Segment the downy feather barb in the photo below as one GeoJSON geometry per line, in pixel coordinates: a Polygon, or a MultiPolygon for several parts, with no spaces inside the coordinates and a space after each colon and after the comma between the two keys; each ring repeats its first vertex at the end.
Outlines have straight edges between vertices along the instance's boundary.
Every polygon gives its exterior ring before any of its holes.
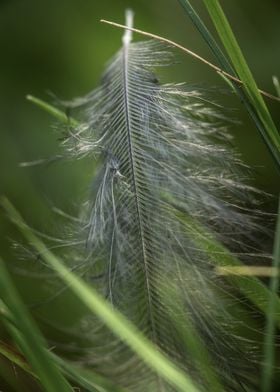
{"type": "MultiPolygon", "coordinates": [[[[254,225],[246,210],[247,196],[252,190],[240,182],[242,166],[228,148],[228,135],[224,125],[224,116],[216,112],[215,105],[208,104],[201,93],[183,85],[161,84],[155,74],[155,68],[169,65],[173,60],[168,48],[155,41],[131,43],[132,31],[126,30],[123,37],[123,46],[108,65],[98,88],[76,104],[81,122],[63,143],[68,152],[75,158],[87,156],[95,158],[97,167],[89,199],[82,208],[82,240],[84,247],[82,264],[87,268],[87,275],[112,304],[127,316],[155,345],[192,376],[203,390],[209,390],[209,378],[202,369],[202,355],[194,349],[196,339],[204,350],[217,378],[220,390],[229,391],[256,390],[248,372],[251,367],[251,345],[235,336],[234,331],[235,323],[227,308],[228,301],[224,279],[215,273],[213,258],[224,256],[211,254],[201,244],[208,232],[217,240],[237,252],[250,250],[241,244],[241,239],[254,225]]],[[[92,350],[88,350],[86,361],[115,382],[131,391],[172,391],[172,387],[155,375],[121,342],[95,320],[91,328],[92,350]]],[[[127,25],[132,27],[133,13],[127,11],[127,25]]]]}

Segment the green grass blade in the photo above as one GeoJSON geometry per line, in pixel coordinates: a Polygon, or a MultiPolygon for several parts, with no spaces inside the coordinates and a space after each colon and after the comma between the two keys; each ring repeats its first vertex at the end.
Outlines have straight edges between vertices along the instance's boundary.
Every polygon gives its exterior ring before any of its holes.
{"type": "MultiPolygon", "coordinates": [[[[25,385],[26,375],[30,376],[30,380],[34,379],[38,382],[38,378],[32,370],[30,366],[26,361],[24,357],[20,354],[16,348],[9,345],[2,341],[0,341],[0,376],[11,386],[11,390],[15,392],[30,392],[30,382],[29,385],[25,385]],[[22,372],[17,372],[19,368],[22,372]],[[17,377],[14,375],[17,374],[17,377]]],[[[37,382],[33,382],[34,384],[34,388],[39,386],[37,382]]],[[[32,387],[32,391],[34,390],[32,387]]],[[[1,379],[0,384],[1,386],[1,379]]]]}
{"type": "MultiPolygon", "coordinates": [[[[108,391],[113,392],[125,392],[124,390],[111,384],[109,380],[105,379],[91,370],[86,371],[85,369],[70,364],[66,361],[55,354],[51,352],[48,353],[52,360],[66,377],[85,389],[86,391],[93,392],[104,392],[108,391]]],[[[11,362],[16,365],[24,371],[38,380],[38,376],[32,370],[29,365],[23,357],[13,348],[9,346],[5,343],[0,341],[0,354],[11,362]]],[[[13,332],[14,339],[16,337],[19,346],[23,348],[23,338],[19,332],[14,327],[13,332]]],[[[7,325],[9,329],[12,327],[7,325]]]]}
{"type": "Polygon", "coordinates": [[[114,385],[107,379],[95,373],[92,369],[88,369],[82,368],[78,366],[70,364],[58,356],[52,353],[52,357],[54,362],[58,365],[61,370],[66,377],[85,389],[86,391],[93,392],[128,392],[120,387],[114,385]]]}
{"type": "Polygon", "coordinates": [[[262,135],[275,159],[280,165],[280,135],[273,121],[265,103],[259,91],[256,83],[239,46],[227,19],[220,5],[218,0],[203,0],[206,6],[217,31],[238,76],[243,83],[244,88],[248,96],[251,103],[263,124],[265,131],[262,135]]]}
{"type": "MultiPolygon", "coordinates": [[[[210,389],[216,392],[224,392],[224,388],[215,369],[215,366],[211,358],[211,354],[208,350],[197,329],[187,312],[182,313],[182,311],[185,307],[184,301],[182,299],[182,286],[171,285],[169,281],[160,281],[159,284],[161,287],[160,296],[172,311],[172,321],[181,338],[182,345],[185,345],[194,365],[207,386],[210,389]]],[[[186,276],[181,275],[184,280],[186,281],[186,276]]]]}
{"type": "Polygon", "coordinates": [[[44,244],[24,222],[21,217],[8,200],[3,199],[2,205],[12,220],[17,226],[25,237],[40,254],[45,261],[53,268],[60,277],[86,306],[91,311],[99,317],[110,330],[130,347],[148,366],[159,374],[164,379],[179,391],[198,392],[199,390],[188,376],[155,347],[129,320],[116,310],[111,307],[97,292],[69,270],[44,244]]]}
{"type": "Polygon", "coordinates": [[[276,324],[279,314],[280,314],[277,303],[276,298],[279,288],[280,255],[280,198],[279,200],[279,204],[277,224],[275,236],[273,258],[273,267],[279,272],[270,278],[270,288],[271,294],[270,296],[266,314],[266,323],[264,345],[264,363],[262,371],[262,392],[269,392],[272,390],[273,372],[275,364],[275,344],[276,324]]]}
{"type": "MultiPolygon", "coordinates": [[[[261,281],[261,280],[253,276],[246,276],[231,274],[225,276],[228,281],[242,293],[258,308],[265,314],[266,314],[271,298],[273,298],[275,308],[275,319],[280,327],[280,299],[276,292],[272,293],[270,291],[261,281]]],[[[205,251],[210,259],[217,267],[232,266],[242,266],[243,264],[238,258],[231,254],[229,250],[216,240],[206,229],[196,222],[184,219],[181,220],[187,226],[187,230],[191,232],[193,236],[192,237],[199,248],[205,251]]]]}
{"type": "Polygon", "coordinates": [[[11,347],[4,342],[0,340],[0,354],[4,357],[27,373],[36,378],[37,377],[35,373],[32,370],[29,365],[23,357],[11,347]]]}
{"type": "Polygon", "coordinates": [[[43,387],[48,392],[57,392],[58,390],[62,392],[69,392],[73,390],[69,384],[54,364],[47,350],[45,341],[37,327],[27,312],[16,290],[3,261],[0,258],[0,296],[8,314],[13,321],[13,323],[7,320],[6,325],[9,331],[30,363],[35,372],[38,376],[43,387]],[[17,333],[22,336],[22,340],[20,344],[17,333]]]}
{"type": "MultiPolygon", "coordinates": [[[[17,371],[20,369],[15,367],[15,365],[11,366],[11,362],[5,360],[0,354],[0,386],[2,392],[34,392],[34,389],[35,385],[30,382],[30,380],[27,381],[26,376],[21,373],[23,372],[17,371]],[[8,389],[4,389],[3,381],[9,386],[8,389]]],[[[38,391],[38,385],[36,385],[37,389],[38,391]]]]}
{"type": "MultiPolygon", "coordinates": [[[[181,4],[196,27],[215,56],[221,68],[228,73],[234,76],[239,77],[230,63],[213,36],[208,29],[200,17],[191,4],[189,0],[179,0],[180,4],[181,4]]],[[[235,91],[242,101],[244,103],[245,107],[257,128],[266,144],[270,150],[278,166],[280,167],[280,157],[279,150],[272,144],[267,136],[266,126],[263,122],[259,116],[257,111],[254,107],[254,105],[249,98],[245,92],[240,88],[240,84],[233,82],[229,82],[235,87],[235,91]]]]}
{"type": "Polygon", "coordinates": [[[70,117],[69,117],[62,111],[40,99],[35,97],[31,95],[26,95],[26,99],[42,109],[61,122],[68,125],[74,126],[74,127],[78,125],[78,122],[74,119],[70,117]]]}
{"type": "Polygon", "coordinates": [[[213,53],[215,55],[220,66],[223,70],[233,75],[233,76],[237,76],[235,73],[233,68],[214,38],[194,8],[191,4],[189,0],[179,0],[180,3],[189,16],[195,26],[201,34],[213,53]]]}
{"type": "Polygon", "coordinates": [[[279,80],[277,76],[273,76],[272,79],[275,90],[278,97],[280,98],[280,85],[279,80]]]}

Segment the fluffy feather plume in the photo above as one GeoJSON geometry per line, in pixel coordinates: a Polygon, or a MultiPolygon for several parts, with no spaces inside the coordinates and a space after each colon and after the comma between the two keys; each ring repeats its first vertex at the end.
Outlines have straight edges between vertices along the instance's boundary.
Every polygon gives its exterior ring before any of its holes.
{"type": "MultiPolygon", "coordinates": [[[[154,73],[154,68],[168,65],[172,60],[167,48],[154,41],[131,43],[131,33],[128,29],[124,34],[122,47],[109,64],[103,76],[101,86],[82,101],[76,101],[73,106],[80,106],[81,125],[72,130],[63,144],[74,158],[88,156],[97,158],[97,170],[89,199],[82,208],[82,249],[75,256],[85,268],[88,276],[112,304],[127,316],[155,345],[192,376],[204,391],[210,388],[210,375],[205,373],[198,354],[193,348],[192,339],[196,339],[204,349],[218,381],[216,390],[231,391],[255,390],[249,375],[251,346],[233,335],[234,322],[227,309],[229,299],[222,292],[227,290],[224,280],[216,275],[212,256],[200,246],[197,225],[236,252],[249,250],[240,244],[242,233],[250,231],[252,224],[246,213],[246,196],[250,191],[249,187],[240,184],[240,164],[224,145],[228,137],[223,126],[223,116],[216,113],[200,94],[179,85],[161,85],[154,73]]],[[[93,347],[87,350],[85,361],[114,382],[130,391],[170,391],[174,389],[150,371],[123,343],[119,341],[97,320],[90,320],[89,335],[93,347]]],[[[132,13],[128,11],[127,24],[132,26],[132,13]]]]}

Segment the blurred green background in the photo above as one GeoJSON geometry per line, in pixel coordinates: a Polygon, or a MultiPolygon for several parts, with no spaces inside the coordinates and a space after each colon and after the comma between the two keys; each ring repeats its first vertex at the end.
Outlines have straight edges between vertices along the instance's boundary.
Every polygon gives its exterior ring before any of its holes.
{"type": "MultiPolygon", "coordinates": [[[[48,168],[20,168],[19,163],[57,154],[59,134],[52,130],[54,120],[27,101],[24,97],[30,93],[52,103],[49,90],[64,100],[85,94],[97,85],[105,63],[120,46],[121,30],[99,23],[100,18],[123,22],[125,8],[129,6],[135,11],[135,26],[159,34],[181,43],[209,60],[214,61],[208,48],[185,14],[176,0],[105,0],[101,2],[94,0],[44,0],[1,1],[0,3],[0,81],[1,143],[0,147],[1,165],[0,192],[5,194],[32,219],[40,221],[46,199],[63,205],[74,200],[80,186],[80,170],[74,165],[53,165],[48,168]]],[[[280,52],[279,47],[280,25],[280,3],[276,0],[263,2],[254,0],[222,2],[233,28],[260,87],[274,93],[271,77],[280,73],[280,52]]],[[[260,137],[236,97],[231,94],[218,94],[215,99],[227,108],[233,109],[231,116],[243,122],[231,129],[244,160],[253,166],[258,186],[275,194],[279,188],[275,167],[260,137]]],[[[186,55],[177,52],[176,64],[164,73],[164,82],[180,81],[207,87],[226,87],[223,81],[211,69],[186,55]]],[[[276,123],[280,122],[279,103],[269,101],[269,105],[276,123]]],[[[194,0],[194,4],[205,18],[208,26],[212,28],[200,1],[194,0]]]]}
{"type": "MultiPolygon", "coordinates": [[[[49,208],[54,205],[68,212],[75,210],[87,191],[91,173],[88,163],[60,162],[50,165],[22,168],[19,163],[53,156],[59,152],[59,135],[57,123],[47,114],[25,100],[25,95],[31,94],[50,102],[54,99],[48,94],[49,90],[60,98],[68,100],[86,94],[97,85],[105,64],[120,46],[122,31],[99,22],[102,18],[124,23],[124,9],[130,6],[135,12],[135,27],[161,35],[182,44],[209,60],[215,62],[208,48],[176,0],[4,0],[0,1],[0,175],[0,194],[5,194],[16,206],[31,225],[43,231],[51,232],[57,227],[49,208]]],[[[279,190],[279,174],[263,142],[237,97],[231,93],[225,94],[218,91],[227,87],[220,77],[205,65],[177,51],[176,63],[163,73],[162,78],[164,82],[184,82],[206,88],[217,88],[214,99],[230,110],[230,116],[241,122],[230,127],[237,149],[245,162],[252,166],[252,183],[267,192],[276,195],[279,190]]],[[[245,0],[225,1],[222,4],[260,88],[273,93],[272,75],[280,75],[280,52],[279,48],[280,26],[280,0],[245,0]]],[[[11,250],[11,238],[18,238],[13,228],[1,213],[0,222],[1,255],[11,264],[16,256],[11,250]]],[[[14,276],[27,302],[46,296],[47,292],[42,293],[41,283],[23,276],[14,276]]],[[[57,307],[46,306],[42,311],[51,320],[52,316],[65,325],[82,310],[75,310],[75,306],[71,301],[72,315],[64,312],[65,302],[57,300],[57,307]]],[[[267,101],[277,126],[280,126],[280,103],[267,101]]],[[[213,32],[210,21],[200,1],[193,2],[213,32]]],[[[275,199],[271,198],[265,209],[275,213],[275,199]]],[[[137,41],[143,37],[136,36],[137,41]]]]}

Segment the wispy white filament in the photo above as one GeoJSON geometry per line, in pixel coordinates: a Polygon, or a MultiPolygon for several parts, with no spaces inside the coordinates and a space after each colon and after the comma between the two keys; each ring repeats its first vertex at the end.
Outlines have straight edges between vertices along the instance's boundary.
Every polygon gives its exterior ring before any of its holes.
{"type": "MultiPolygon", "coordinates": [[[[213,368],[226,391],[252,390],[250,380],[245,370],[251,366],[248,352],[250,345],[240,341],[231,331],[234,323],[227,306],[229,299],[224,299],[220,292],[227,292],[223,277],[216,273],[214,258],[224,256],[214,254],[204,246],[205,240],[203,232],[198,234],[196,227],[204,228],[217,241],[229,246],[232,251],[241,253],[250,249],[249,243],[244,246],[242,239],[254,226],[245,209],[251,189],[241,183],[242,166],[226,145],[229,138],[224,125],[224,115],[216,112],[216,105],[207,102],[201,93],[183,85],[161,84],[155,74],[156,67],[169,65],[173,58],[165,46],[153,41],[132,43],[132,31],[126,30],[123,37],[123,47],[114,57],[105,71],[100,87],[87,96],[79,114],[83,124],[73,130],[63,144],[75,159],[85,155],[96,160],[96,173],[92,182],[92,191],[81,209],[83,249],[76,250],[75,258],[85,269],[87,275],[112,304],[127,316],[155,345],[196,379],[202,391],[207,390],[208,384],[193,356],[191,343],[187,338],[190,324],[204,346],[207,347],[213,368]]],[[[171,387],[157,377],[119,341],[97,321],[93,319],[91,332],[92,350],[87,351],[87,362],[94,365],[100,372],[130,391],[172,391],[171,387]]],[[[133,27],[133,11],[126,11],[126,26],[133,27]]]]}

